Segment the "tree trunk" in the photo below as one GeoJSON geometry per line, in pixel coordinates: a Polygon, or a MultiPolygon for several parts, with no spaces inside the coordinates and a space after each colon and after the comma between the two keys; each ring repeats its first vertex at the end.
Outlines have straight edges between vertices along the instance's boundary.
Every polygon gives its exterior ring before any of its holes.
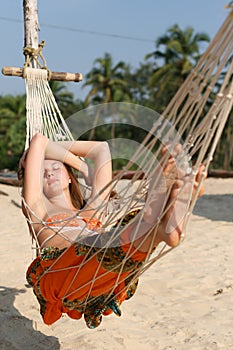
{"type": "MultiPolygon", "coordinates": [[[[37,49],[38,47],[38,34],[39,28],[38,17],[37,0],[24,0],[23,2],[24,14],[24,35],[25,33],[24,42],[24,47],[27,47],[37,49]]],[[[35,66],[35,61],[34,64],[35,66]]]]}

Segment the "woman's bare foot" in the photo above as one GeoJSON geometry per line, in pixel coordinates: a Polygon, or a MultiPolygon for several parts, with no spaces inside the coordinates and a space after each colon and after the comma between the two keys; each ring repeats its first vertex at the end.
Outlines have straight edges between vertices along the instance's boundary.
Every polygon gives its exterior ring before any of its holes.
{"type": "Polygon", "coordinates": [[[182,173],[183,171],[179,169],[174,170],[172,167],[176,167],[175,160],[172,158],[166,166],[164,170],[164,174],[165,178],[168,175],[171,179],[171,174],[176,174],[171,185],[170,190],[170,194],[166,206],[165,213],[158,228],[158,232],[156,241],[159,243],[163,241],[167,244],[172,247],[176,247],[179,243],[183,235],[184,238],[184,226],[186,217],[190,207],[191,203],[195,196],[199,197],[203,195],[204,191],[203,183],[199,184],[202,182],[203,176],[206,178],[205,167],[203,164],[200,166],[196,175],[186,175],[182,173]]]}

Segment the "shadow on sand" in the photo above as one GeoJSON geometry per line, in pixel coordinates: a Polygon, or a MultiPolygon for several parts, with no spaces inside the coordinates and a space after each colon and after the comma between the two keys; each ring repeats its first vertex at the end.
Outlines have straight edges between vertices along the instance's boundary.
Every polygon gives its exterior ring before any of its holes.
{"type": "Polygon", "coordinates": [[[14,306],[14,301],[16,296],[22,293],[26,293],[26,289],[21,289],[11,288],[0,286],[0,321],[1,325],[0,330],[0,350],[46,350],[51,349],[56,350],[60,349],[60,345],[58,339],[52,336],[47,336],[40,332],[35,330],[31,320],[21,315],[18,310],[14,306]]]}
{"type": "Polygon", "coordinates": [[[214,195],[204,195],[198,200],[194,209],[193,212],[194,215],[202,216],[214,221],[218,221],[233,222],[233,194],[216,194],[214,195]]]}

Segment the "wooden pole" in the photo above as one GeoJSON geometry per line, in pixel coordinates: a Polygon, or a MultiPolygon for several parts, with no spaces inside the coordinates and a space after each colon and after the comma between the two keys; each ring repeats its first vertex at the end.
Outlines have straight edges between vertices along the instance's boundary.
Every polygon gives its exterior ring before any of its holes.
{"type": "MultiPolygon", "coordinates": [[[[32,48],[34,49],[38,49],[38,34],[39,28],[38,15],[37,0],[24,0],[23,2],[24,18],[24,36],[25,34],[24,41],[24,47],[32,48]]],[[[36,68],[36,61],[32,59],[32,66],[36,68]]]]}
{"type": "MultiPolygon", "coordinates": [[[[59,72],[49,72],[48,70],[48,80],[64,81],[69,82],[78,82],[82,81],[82,77],[83,78],[81,73],[77,73],[59,72]]],[[[24,68],[16,67],[9,67],[7,66],[2,68],[2,74],[8,76],[24,77],[24,68]]]]}
{"type": "MultiPolygon", "coordinates": [[[[38,13],[37,0],[23,0],[24,22],[24,48],[27,48],[37,50],[39,46],[38,41],[39,24],[38,19],[38,13]]],[[[56,72],[52,72],[48,70],[48,80],[66,81],[81,82],[83,77],[81,73],[56,72]]],[[[9,67],[7,66],[2,68],[2,74],[8,76],[24,77],[24,68],[18,67],[9,67]]],[[[35,59],[31,58],[30,62],[33,68],[39,68],[35,56],[35,59]]]]}

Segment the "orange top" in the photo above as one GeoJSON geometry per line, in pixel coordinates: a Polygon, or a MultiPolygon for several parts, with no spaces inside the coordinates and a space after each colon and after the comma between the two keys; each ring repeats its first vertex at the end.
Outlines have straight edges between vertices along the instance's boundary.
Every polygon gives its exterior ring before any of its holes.
{"type": "Polygon", "coordinates": [[[76,216],[71,218],[70,214],[66,213],[59,213],[61,214],[57,214],[53,215],[46,220],[46,223],[48,223],[48,226],[58,226],[58,225],[61,220],[62,226],[66,227],[75,227],[79,226],[79,220],[83,220],[86,224],[87,222],[87,228],[94,231],[100,229],[102,226],[102,224],[98,219],[85,217],[80,216],[76,216]]]}

